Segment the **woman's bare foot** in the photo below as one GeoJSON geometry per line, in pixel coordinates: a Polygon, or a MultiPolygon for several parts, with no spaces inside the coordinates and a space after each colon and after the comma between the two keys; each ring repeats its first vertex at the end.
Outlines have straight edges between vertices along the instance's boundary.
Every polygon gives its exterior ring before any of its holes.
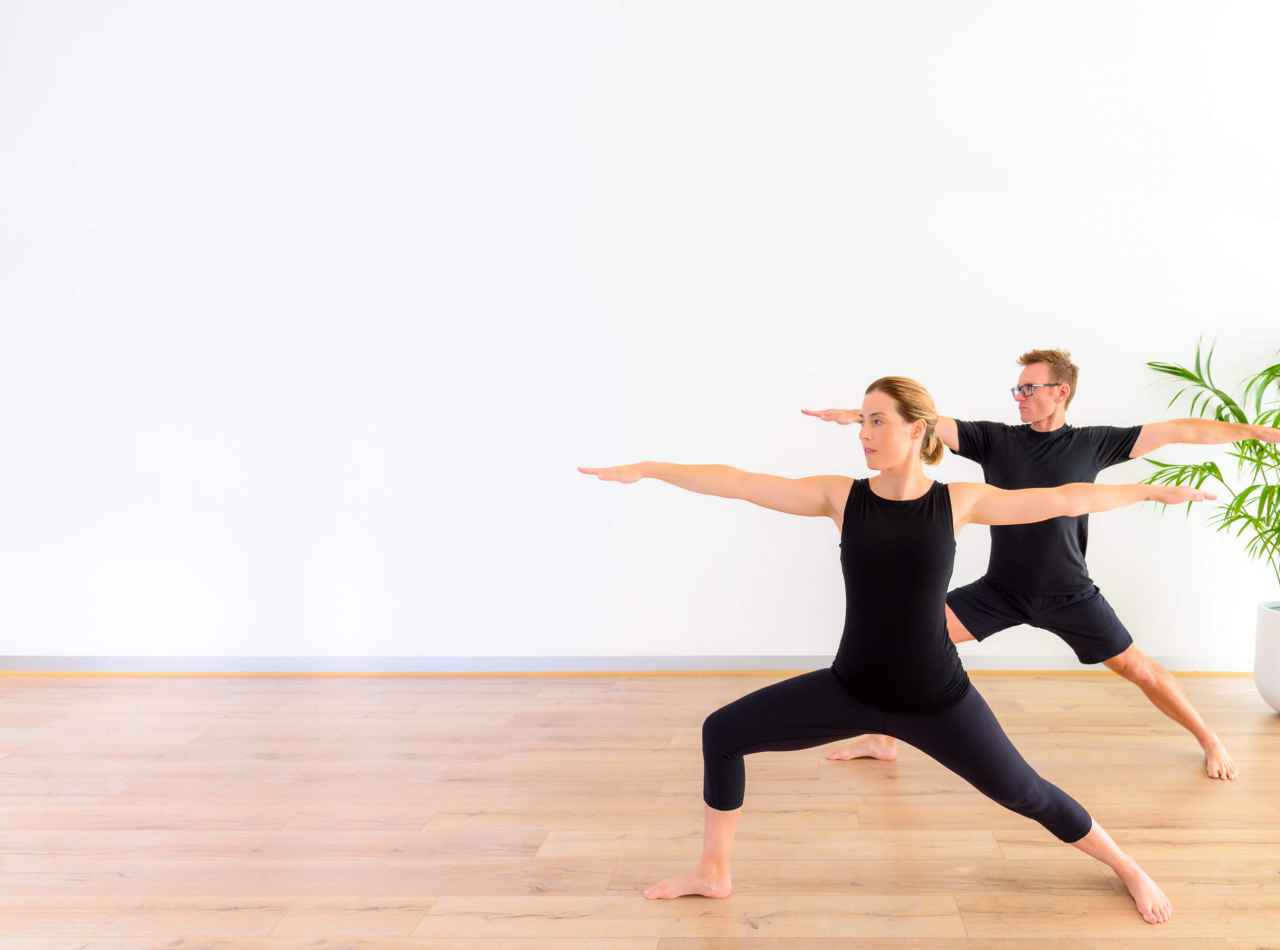
{"type": "Polygon", "coordinates": [[[864,734],[855,738],[849,746],[829,752],[825,758],[834,761],[843,761],[863,757],[869,757],[892,762],[897,756],[897,740],[890,736],[874,734],[864,734]]]}
{"type": "Polygon", "coordinates": [[[1222,742],[1215,738],[1205,749],[1205,769],[1207,776],[1214,779],[1233,780],[1237,777],[1238,770],[1222,742]]]}
{"type": "Polygon", "coordinates": [[[648,899],[669,899],[689,895],[697,895],[712,898],[728,898],[732,892],[732,882],[728,870],[719,871],[699,864],[692,873],[683,876],[666,879],[646,888],[642,894],[648,899]]]}
{"type": "Polygon", "coordinates": [[[1146,922],[1153,924],[1163,923],[1171,918],[1173,911],[1172,904],[1162,890],[1136,862],[1129,858],[1126,868],[1115,871],[1129,891],[1138,911],[1146,922]]]}

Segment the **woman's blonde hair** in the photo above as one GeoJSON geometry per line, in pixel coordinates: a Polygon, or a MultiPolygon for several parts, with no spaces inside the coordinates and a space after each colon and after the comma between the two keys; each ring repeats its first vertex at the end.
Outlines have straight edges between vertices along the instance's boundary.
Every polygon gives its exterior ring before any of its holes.
{"type": "Polygon", "coordinates": [[[876,380],[867,387],[866,393],[881,392],[893,399],[900,415],[910,424],[917,420],[923,420],[926,424],[925,434],[921,449],[921,458],[927,464],[937,464],[942,458],[944,445],[936,432],[938,414],[932,397],[925,387],[913,379],[899,376],[886,376],[876,380]]]}

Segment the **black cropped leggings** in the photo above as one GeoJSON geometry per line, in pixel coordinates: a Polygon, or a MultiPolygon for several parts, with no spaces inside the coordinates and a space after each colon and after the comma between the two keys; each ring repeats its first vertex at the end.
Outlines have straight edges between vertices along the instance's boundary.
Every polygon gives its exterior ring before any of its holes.
{"type": "Polygon", "coordinates": [[[1092,828],[1092,818],[1080,804],[1037,773],[1016,750],[977,689],[971,685],[963,698],[941,711],[922,713],[891,712],[867,705],[853,696],[830,668],[806,673],[749,693],[710,714],[703,723],[704,802],[716,810],[732,810],[743,805],[745,790],[745,755],[758,752],[800,750],[865,733],[887,734],[918,748],[1001,805],[1038,822],[1062,841],[1075,842],[1092,828]]]}

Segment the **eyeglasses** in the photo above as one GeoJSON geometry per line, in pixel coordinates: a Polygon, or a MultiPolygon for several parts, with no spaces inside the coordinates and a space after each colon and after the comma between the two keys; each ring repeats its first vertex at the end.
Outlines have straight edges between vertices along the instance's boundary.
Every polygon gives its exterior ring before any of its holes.
{"type": "Polygon", "coordinates": [[[1058,382],[1050,382],[1052,383],[1030,384],[1024,384],[1011,388],[1010,392],[1015,396],[1020,395],[1025,398],[1030,398],[1038,388],[1062,385],[1058,382]]]}

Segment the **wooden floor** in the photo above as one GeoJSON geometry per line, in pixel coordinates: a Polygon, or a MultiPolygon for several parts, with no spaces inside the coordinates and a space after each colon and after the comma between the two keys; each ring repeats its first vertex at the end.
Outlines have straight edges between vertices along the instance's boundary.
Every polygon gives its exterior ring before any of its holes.
{"type": "Polygon", "coordinates": [[[766,950],[1153,947],[1238,949],[1280,946],[1280,718],[1262,703],[1248,677],[1187,677],[1183,684],[1242,766],[1235,784],[1207,780],[1194,741],[1148,705],[1138,690],[1110,675],[977,674],[973,677],[1020,749],[1043,774],[1075,796],[1161,883],[1175,903],[1175,918],[1163,927],[1144,924],[1110,872],[1018,815],[1003,810],[909,747],[895,763],[824,761],[823,749],[749,756],[746,800],[735,853],[735,894],[726,900],[645,901],[640,887],[693,864],[702,830],[700,725],[708,711],[784,675],[431,678],[0,676],[0,949],[9,950],[160,948],[513,948],[517,950],[766,950]]]}

